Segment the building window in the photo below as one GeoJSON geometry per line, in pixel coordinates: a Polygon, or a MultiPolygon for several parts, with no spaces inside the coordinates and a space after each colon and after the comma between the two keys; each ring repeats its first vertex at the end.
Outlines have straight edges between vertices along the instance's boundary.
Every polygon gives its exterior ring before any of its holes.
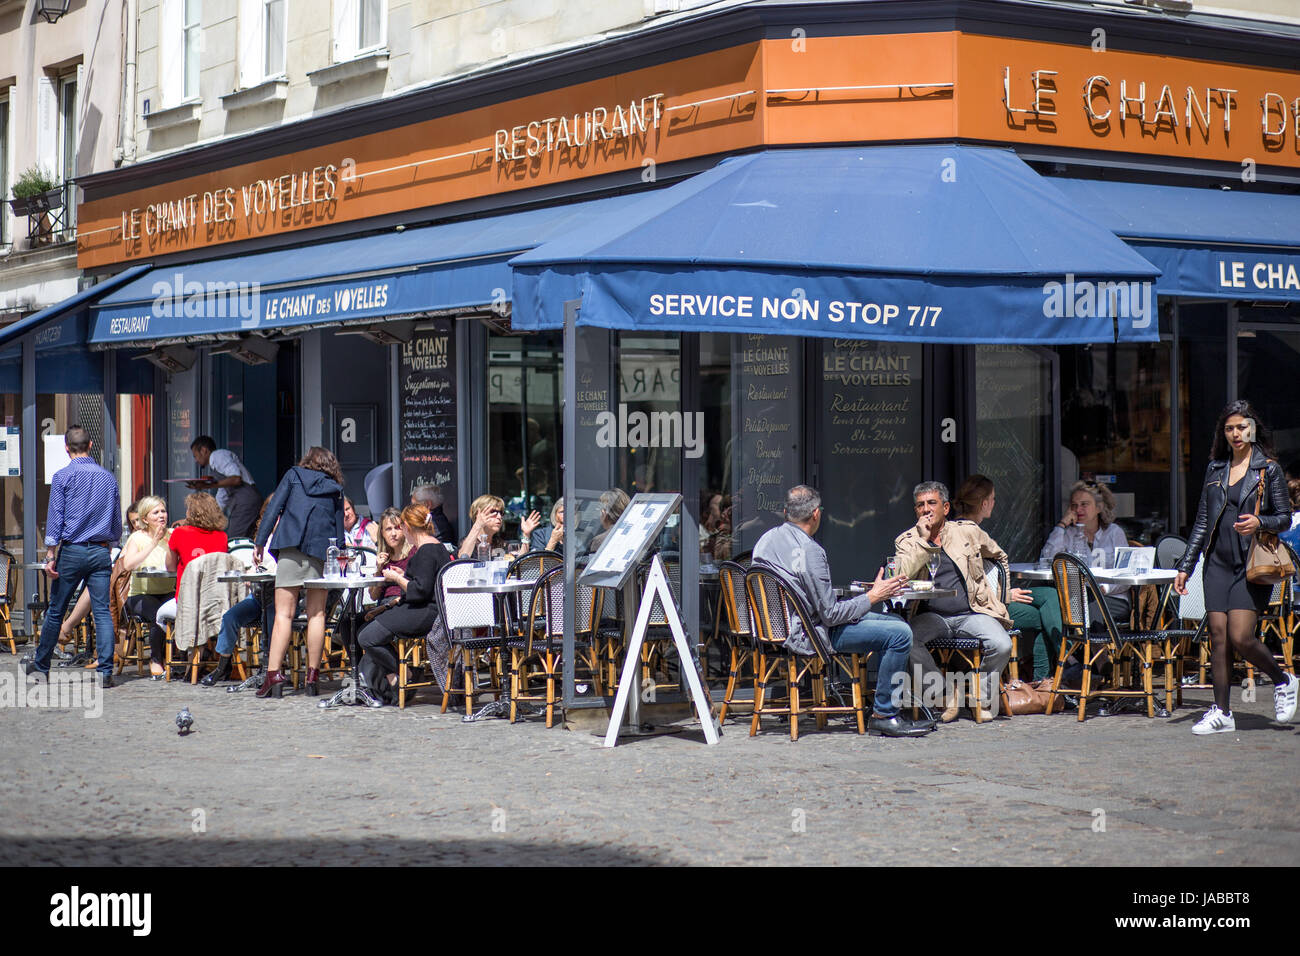
{"type": "Polygon", "coordinates": [[[263,0],[263,14],[261,19],[264,37],[263,74],[267,77],[283,75],[286,69],[286,0],[263,0]]]}
{"type": "MultiPolygon", "coordinates": [[[[0,100],[0,200],[7,200],[10,196],[10,165],[9,126],[10,108],[7,92],[0,100]]],[[[6,201],[0,207],[0,244],[8,243],[9,239],[8,223],[9,209],[6,201]]]]}
{"type": "Polygon", "coordinates": [[[334,0],[334,40],[335,62],[342,62],[384,47],[386,40],[386,6],[384,0],[334,0]]]}
{"type": "Polygon", "coordinates": [[[80,65],[76,69],[60,76],[57,81],[58,123],[58,147],[57,158],[59,179],[63,183],[64,201],[62,224],[69,237],[75,226],[75,214],[76,206],[73,181],[77,174],[78,118],[78,98],[79,82],[82,69],[80,65]]]}
{"type": "Polygon", "coordinates": [[[169,108],[200,98],[200,60],[203,44],[200,0],[162,0],[160,8],[160,23],[158,39],[159,79],[159,98],[163,108],[169,108]]]}
{"type": "Polygon", "coordinates": [[[201,46],[200,0],[183,0],[183,16],[182,27],[184,58],[184,75],[183,98],[188,100],[199,96],[199,58],[201,46]]]}
{"type": "Polygon", "coordinates": [[[383,25],[383,0],[358,0],[358,50],[362,51],[382,46],[384,42],[383,25]]]}

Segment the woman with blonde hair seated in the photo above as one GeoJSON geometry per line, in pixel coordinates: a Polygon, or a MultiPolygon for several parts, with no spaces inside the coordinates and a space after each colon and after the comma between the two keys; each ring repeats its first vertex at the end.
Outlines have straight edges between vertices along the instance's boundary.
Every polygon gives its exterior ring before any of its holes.
{"type": "MultiPolygon", "coordinates": [[[[503,531],[505,504],[502,498],[488,494],[476,498],[469,508],[470,530],[460,546],[458,556],[462,558],[473,558],[481,537],[488,542],[489,550],[505,546],[503,531]]],[[[520,529],[521,543],[520,548],[511,554],[518,558],[529,551],[532,532],[541,524],[541,514],[534,510],[521,521],[520,529]]]]}

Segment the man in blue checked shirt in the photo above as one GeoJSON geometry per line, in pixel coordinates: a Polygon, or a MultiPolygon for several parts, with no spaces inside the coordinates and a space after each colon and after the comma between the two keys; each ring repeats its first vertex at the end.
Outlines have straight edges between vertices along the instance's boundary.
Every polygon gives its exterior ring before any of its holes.
{"type": "Polygon", "coordinates": [[[53,648],[57,641],[68,602],[81,582],[85,580],[94,616],[99,671],[104,687],[112,687],[114,632],[109,606],[112,546],[118,542],[123,531],[118,483],[112,474],[98,465],[90,456],[91,438],[85,429],[74,424],[65,434],[65,446],[71,462],[53,476],[46,527],[46,573],[54,580],[35,658],[25,666],[27,674],[48,675],[53,648]]]}

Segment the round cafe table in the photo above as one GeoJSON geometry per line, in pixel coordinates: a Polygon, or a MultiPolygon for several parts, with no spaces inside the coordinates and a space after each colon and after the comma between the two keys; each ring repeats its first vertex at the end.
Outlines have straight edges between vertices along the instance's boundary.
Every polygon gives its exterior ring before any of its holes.
{"type": "Polygon", "coordinates": [[[256,585],[258,589],[258,599],[263,608],[261,667],[240,683],[227,687],[227,693],[235,693],[258,687],[264,675],[274,619],[274,590],[275,572],[266,570],[255,570],[244,572],[227,572],[218,576],[219,581],[227,583],[244,583],[256,585]]]}
{"type": "MultiPolygon", "coordinates": [[[[536,582],[517,579],[508,579],[503,582],[466,583],[445,587],[449,594],[491,595],[495,598],[496,616],[503,636],[502,649],[506,650],[508,622],[508,600],[511,595],[534,589],[536,582]]],[[[472,722],[489,717],[510,717],[510,680],[505,676],[500,698],[485,705],[477,713],[462,717],[462,722],[472,722]]]]}
{"type": "Polygon", "coordinates": [[[356,617],[360,609],[360,597],[368,587],[386,582],[387,578],[370,576],[309,579],[304,582],[305,587],[311,589],[343,591],[340,613],[342,626],[345,633],[351,667],[351,676],[344,681],[344,687],[327,700],[321,701],[318,706],[323,709],[330,709],[341,706],[354,706],[363,705],[374,708],[382,707],[384,703],[366,689],[359,680],[359,668],[360,658],[356,641],[356,617]]]}

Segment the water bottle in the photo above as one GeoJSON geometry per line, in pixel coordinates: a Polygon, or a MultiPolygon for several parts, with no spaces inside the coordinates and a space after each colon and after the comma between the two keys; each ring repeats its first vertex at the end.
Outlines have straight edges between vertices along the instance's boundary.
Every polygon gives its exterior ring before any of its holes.
{"type": "Polygon", "coordinates": [[[340,576],[340,572],[338,560],[339,556],[339,551],[336,538],[330,537],[326,553],[324,567],[324,577],[327,579],[336,579],[340,576]]]}
{"type": "Polygon", "coordinates": [[[476,561],[486,563],[490,558],[490,553],[489,538],[487,533],[480,533],[476,550],[476,561]]]}
{"type": "Polygon", "coordinates": [[[1090,565],[1091,555],[1087,545],[1085,525],[1081,522],[1077,522],[1073,527],[1073,533],[1069,551],[1078,557],[1085,565],[1090,565]]]}

